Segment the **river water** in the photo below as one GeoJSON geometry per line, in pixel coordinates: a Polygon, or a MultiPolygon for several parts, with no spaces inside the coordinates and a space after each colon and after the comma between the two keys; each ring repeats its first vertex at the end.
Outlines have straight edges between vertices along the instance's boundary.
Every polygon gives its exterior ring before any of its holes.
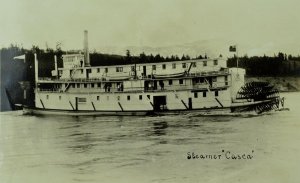
{"type": "Polygon", "coordinates": [[[135,117],[48,117],[25,116],[21,115],[20,111],[14,112],[5,112],[0,114],[0,183],[48,183],[59,182],[64,183],[87,182],[115,183],[136,182],[140,183],[173,182],[250,182],[265,182],[276,183],[289,182],[300,183],[300,177],[300,93],[282,93],[286,98],[286,107],[290,108],[290,111],[274,112],[257,116],[199,116],[194,113],[181,115],[135,117]],[[211,155],[205,157],[221,157],[216,159],[196,159],[196,155],[200,156],[211,155]],[[232,159],[231,155],[247,157],[252,159],[232,159]],[[194,153],[194,158],[187,158],[194,153]]]}

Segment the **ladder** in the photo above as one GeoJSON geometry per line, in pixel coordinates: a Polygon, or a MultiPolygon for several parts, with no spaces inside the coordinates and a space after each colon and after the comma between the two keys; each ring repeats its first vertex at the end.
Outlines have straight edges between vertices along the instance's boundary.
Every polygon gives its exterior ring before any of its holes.
{"type": "MultiPolygon", "coordinates": [[[[73,70],[72,71],[70,75],[70,79],[73,79],[73,77],[76,72],[79,68],[77,67],[73,70]]],[[[66,92],[68,89],[70,85],[70,82],[68,82],[66,87],[65,88],[63,92],[66,92]]]]}

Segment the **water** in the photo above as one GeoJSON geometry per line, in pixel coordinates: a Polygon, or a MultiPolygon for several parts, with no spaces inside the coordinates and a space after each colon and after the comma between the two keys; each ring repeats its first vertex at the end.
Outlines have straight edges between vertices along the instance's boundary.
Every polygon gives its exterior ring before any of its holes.
{"type": "Polygon", "coordinates": [[[83,182],[119,183],[132,182],[147,182],[151,183],[160,182],[231,182],[276,182],[300,182],[300,139],[300,109],[300,93],[283,93],[286,98],[286,106],[291,110],[256,116],[199,116],[195,114],[147,117],[48,117],[24,116],[17,112],[9,112],[1,113],[0,132],[0,183],[18,183],[22,182],[38,183],[43,182],[47,183],[60,182],[68,183],[83,182]],[[223,152],[222,159],[187,159],[187,153],[204,154],[222,154],[222,150],[237,154],[249,154],[254,156],[251,160],[238,160],[226,159],[223,152]]]}

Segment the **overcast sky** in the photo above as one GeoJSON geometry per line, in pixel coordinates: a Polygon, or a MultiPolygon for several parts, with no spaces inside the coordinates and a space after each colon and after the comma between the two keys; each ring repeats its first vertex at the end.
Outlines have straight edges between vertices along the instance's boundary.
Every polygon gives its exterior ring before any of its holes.
{"type": "Polygon", "coordinates": [[[105,47],[147,46],[154,47],[161,47],[178,45],[206,40],[207,41],[214,40],[227,48],[231,44],[238,44],[243,53],[252,54],[274,53],[280,51],[293,54],[300,54],[300,0],[294,0],[68,0],[11,0],[7,1],[1,0],[0,9],[0,47],[6,47],[13,43],[21,44],[26,48],[31,48],[32,44],[45,48],[46,42],[50,48],[55,48],[56,42],[62,42],[63,49],[81,49],[83,42],[83,32],[86,28],[89,32],[89,48],[99,50],[105,47]]]}

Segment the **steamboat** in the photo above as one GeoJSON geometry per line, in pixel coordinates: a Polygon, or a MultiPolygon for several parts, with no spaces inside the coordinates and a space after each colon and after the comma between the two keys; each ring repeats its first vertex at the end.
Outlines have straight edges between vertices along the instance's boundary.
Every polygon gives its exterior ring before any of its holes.
{"type": "Polygon", "coordinates": [[[220,115],[248,112],[260,113],[273,110],[279,109],[283,102],[276,88],[268,83],[260,82],[244,83],[245,70],[241,68],[228,68],[226,62],[222,57],[211,59],[211,58],[151,63],[140,63],[123,65],[103,66],[91,66],[90,62],[88,46],[88,34],[85,30],[84,37],[84,54],[68,54],[62,56],[63,62],[63,67],[58,69],[57,58],[54,58],[55,68],[52,72],[52,76],[47,78],[40,78],[39,76],[37,55],[35,53],[35,82],[34,95],[35,97],[34,106],[23,106],[23,110],[25,114],[47,115],[49,114],[58,115],[71,115],[75,116],[88,115],[138,115],[161,114],[195,112],[205,115],[206,114],[220,115]]]}

